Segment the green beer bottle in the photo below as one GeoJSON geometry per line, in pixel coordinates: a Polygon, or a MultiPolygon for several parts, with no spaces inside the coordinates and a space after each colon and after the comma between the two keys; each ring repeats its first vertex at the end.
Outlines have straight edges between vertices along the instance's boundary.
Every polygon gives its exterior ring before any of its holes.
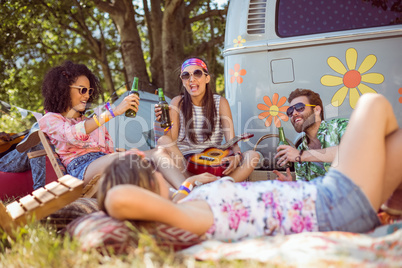
{"type": "MultiPolygon", "coordinates": [[[[134,77],[133,84],[131,90],[129,94],[137,94],[139,97],[138,86],[138,81],[139,81],[138,77],[134,77]]],[[[133,109],[129,109],[125,112],[125,116],[128,117],[132,117],[132,118],[136,117],[136,113],[133,109]]]]}
{"type": "MultiPolygon", "coordinates": [[[[280,127],[278,128],[279,132],[279,140],[277,148],[278,147],[281,145],[290,145],[287,141],[285,135],[283,128],[284,127],[280,127]]],[[[288,163],[283,167],[288,168],[286,167],[291,167],[291,163],[290,162],[286,162],[288,163]]]]}
{"type": "Polygon", "coordinates": [[[171,123],[169,111],[169,106],[165,99],[164,95],[163,90],[164,89],[160,88],[158,90],[159,101],[158,105],[161,109],[162,113],[161,115],[160,126],[163,128],[167,128],[171,127],[171,123]]]}

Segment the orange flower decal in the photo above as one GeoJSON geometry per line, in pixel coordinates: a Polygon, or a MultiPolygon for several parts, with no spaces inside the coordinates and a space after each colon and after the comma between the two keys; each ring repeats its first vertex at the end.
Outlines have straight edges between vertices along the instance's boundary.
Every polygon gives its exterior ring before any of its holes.
{"type": "Polygon", "coordinates": [[[272,103],[271,100],[268,96],[264,96],[263,99],[265,103],[266,104],[259,104],[258,103],[257,108],[264,111],[258,115],[259,119],[263,120],[266,118],[265,122],[265,126],[269,127],[271,124],[273,119],[274,119],[274,123],[277,128],[281,126],[281,122],[280,119],[281,119],[286,122],[289,120],[288,115],[287,117],[286,112],[289,106],[283,106],[287,100],[287,98],[282,96],[279,100],[279,96],[276,92],[272,98],[272,103]]]}
{"type": "MultiPolygon", "coordinates": [[[[402,88],[399,88],[398,92],[401,94],[402,94],[402,88]]],[[[399,100],[400,103],[402,103],[402,97],[400,97],[399,100]]]]}
{"type": "Polygon", "coordinates": [[[235,64],[234,67],[234,69],[230,69],[229,72],[230,76],[231,74],[230,82],[233,83],[234,83],[236,80],[238,84],[241,84],[243,82],[243,78],[240,76],[242,76],[246,75],[247,71],[244,69],[240,69],[240,64],[235,64]]]}

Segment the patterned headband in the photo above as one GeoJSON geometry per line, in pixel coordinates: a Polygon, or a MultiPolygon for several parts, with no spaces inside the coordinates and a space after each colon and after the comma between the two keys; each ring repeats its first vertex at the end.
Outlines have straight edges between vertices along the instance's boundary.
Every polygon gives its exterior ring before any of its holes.
{"type": "Polygon", "coordinates": [[[181,69],[181,73],[187,67],[192,65],[196,65],[202,67],[207,73],[208,71],[207,66],[205,62],[200,59],[196,58],[190,58],[183,63],[181,69]]]}

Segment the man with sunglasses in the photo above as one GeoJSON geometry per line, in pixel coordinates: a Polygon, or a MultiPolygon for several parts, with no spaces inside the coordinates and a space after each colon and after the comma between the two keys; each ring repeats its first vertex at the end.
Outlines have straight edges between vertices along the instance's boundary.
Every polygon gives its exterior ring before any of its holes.
{"type": "MultiPolygon", "coordinates": [[[[334,160],[341,138],[345,132],[348,123],[348,119],[340,118],[333,119],[329,121],[324,121],[324,111],[322,101],[319,94],[307,89],[295,89],[289,96],[288,100],[290,104],[288,109],[287,114],[295,130],[299,133],[303,132],[301,143],[296,149],[290,146],[282,145],[278,147],[278,152],[274,157],[278,159],[278,165],[283,166],[288,162],[295,162],[295,167],[296,179],[310,181],[317,177],[325,175],[334,160]]],[[[274,171],[279,180],[286,181],[291,180],[290,170],[287,168],[287,176],[283,175],[277,171],[274,171]]]]}

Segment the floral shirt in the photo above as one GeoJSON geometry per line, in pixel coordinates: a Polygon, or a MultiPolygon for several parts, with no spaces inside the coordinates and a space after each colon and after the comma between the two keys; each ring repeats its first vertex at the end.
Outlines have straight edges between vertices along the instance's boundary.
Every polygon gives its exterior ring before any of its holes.
{"type": "MultiPolygon", "coordinates": [[[[341,138],[345,132],[349,120],[342,118],[337,118],[329,121],[322,121],[317,134],[317,137],[321,143],[321,149],[326,148],[334,146],[339,145],[341,138]]],[[[300,164],[297,162],[295,162],[295,172],[297,180],[302,180],[309,181],[314,179],[320,176],[324,176],[329,169],[332,163],[320,162],[303,162],[300,164]]],[[[308,143],[305,134],[302,138],[302,143],[298,146],[298,150],[308,150],[308,143]]]]}
{"type": "Polygon", "coordinates": [[[67,118],[58,113],[48,112],[39,121],[39,125],[41,130],[48,135],[50,141],[55,147],[55,151],[59,156],[64,166],[67,166],[74,158],[93,152],[103,152],[107,154],[114,152],[113,145],[113,141],[105,126],[103,125],[89,134],[86,134],[84,122],[85,124],[86,117],[74,118],[67,118]]]}
{"type": "Polygon", "coordinates": [[[318,231],[318,228],[315,205],[317,190],[316,185],[303,182],[283,182],[275,180],[269,181],[234,183],[232,178],[225,177],[217,181],[203,185],[195,189],[185,198],[181,202],[193,200],[205,200],[210,206],[214,216],[214,223],[205,235],[209,239],[215,239],[223,241],[235,241],[247,238],[253,238],[267,235],[288,234],[318,231]]]}

